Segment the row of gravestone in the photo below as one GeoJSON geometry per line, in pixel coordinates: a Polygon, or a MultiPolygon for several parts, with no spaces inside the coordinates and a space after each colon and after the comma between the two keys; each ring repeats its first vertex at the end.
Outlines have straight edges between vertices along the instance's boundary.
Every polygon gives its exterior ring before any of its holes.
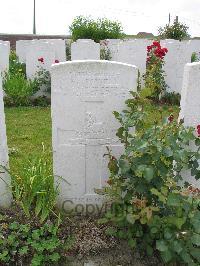
{"type": "MultiPolygon", "coordinates": [[[[137,73],[138,69],[134,66],[121,63],[105,61],[88,61],[81,61],[67,62],[54,65],[51,70],[52,86],[52,136],[53,158],[53,168],[55,179],[55,184],[59,183],[60,193],[58,199],[58,204],[61,208],[70,209],[74,206],[98,206],[102,204],[103,197],[95,193],[95,189],[100,189],[106,185],[106,181],[109,175],[107,168],[106,147],[109,147],[117,158],[123,151],[123,146],[116,137],[116,131],[119,126],[112,113],[113,110],[120,111],[125,108],[125,100],[130,97],[129,90],[136,91],[137,85],[137,73]]],[[[200,63],[194,63],[185,65],[181,104],[181,110],[180,117],[184,119],[186,126],[195,126],[199,124],[200,110],[200,63]]],[[[3,100],[2,89],[0,86],[0,165],[8,167],[8,152],[6,140],[5,120],[3,106],[3,100]]],[[[3,168],[1,168],[0,191],[0,206],[8,206],[11,200],[11,194],[6,184],[10,184],[10,180],[3,168]]],[[[195,181],[188,175],[191,182],[195,181]]]]}
{"type": "MultiPolygon", "coordinates": [[[[71,60],[100,60],[100,47],[105,47],[110,52],[111,60],[114,61],[135,65],[139,68],[141,75],[145,72],[146,66],[146,47],[152,43],[152,41],[143,39],[127,40],[120,40],[118,39],[102,41],[101,45],[91,40],[81,39],[71,44],[71,60]]],[[[40,67],[49,70],[52,64],[56,62],[62,62],[66,61],[66,40],[52,39],[48,40],[22,40],[16,42],[16,51],[19,58],[20,62],[26,63],[27,78],[33,78],[40,67]]],[[[184,65],[191,62],[191,56],[194,51],[198,55],[200,51],[200,40],[181,41],[171,40],[162,40],[161,45],[169,49],[165,59],[166,62],[164,68],[166,75],[165,79],[168,86],[169,86],[168,91],[172,91],[181,93],[181,89],[183,80],[183,75],[184,65]]],[[[0,42],[0,70],[5,70],[8,66],[8,61],[9,54],[8,49],[9,47],[8,42],[0,42]]]]}

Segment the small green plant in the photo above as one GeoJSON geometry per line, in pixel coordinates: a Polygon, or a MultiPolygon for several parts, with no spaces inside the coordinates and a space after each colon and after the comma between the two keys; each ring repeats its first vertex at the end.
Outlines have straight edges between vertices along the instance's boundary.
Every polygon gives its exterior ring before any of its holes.
{"type": "Polygon", "coordinates": [[[191,56],[191,63],[196,62],[200,61],[199,60],[198,54],[195,52],[193,52],[191,56]]]}
{"type": "Polygon", "coordinates": [[[163,27],[161,27],[158,29],[159,37],[163,39],[170,39],[181,40],[189,38],[190,36],[188,32],[189,27],[185,24],[177,21],[178,20],[174,20],[173,24],[171,25],[167,24],[163,27]]]}
{"type": "Polygon", "coordinates": [[[34,94],[39,90],[39,86],[37,80],[27,80],[24,74],[20,72],[12,73],[9,72],[4,74],[3,81],[3,87],[4,91],[6,94],[6,98],[9,98],[5,101],[11,106],[25,106],[30,105],[30,97],[34,94]]]}
{"type": "Polygon", "coordinates": [[[25,63],[23,63],[19,62],[19,60],[18,56],[17,56],[15,51],[11,50],[9,57],[9,73],[15,75],[13,74],[19,73],[24,74],[26,77],[26,67],[25,63]]]}
{"type": "Polygon", "coordinates": [[[67,244],[69,241],[69,239],[60,239],[59,234],[59,224],[47,223],[34,228],[31,224],[25,224],[17,222],[13,222],[9,224],[3,221],[3,217],[1,217],[0,228],[1,232],[0,237],[0,259],[1,265],[13,265],[18,262],[22,265],[30,265],[34,266],[47,265],[54,265],[60,260],[62,251],[67,249],[67,244]]]}
{"type": "Polygon", "coordinates": [[[58,194],[58,189],[54,187],[54,175],[53,177],[51,162],[47,160],[44,150],[41,155],[42,156],[30,158],[27,163],[25,163],[23,168],[19,175],[14,175],[11,173],[12,177],[12,181],[13,193],[15,200],[19,203],[27,216],[30,217],[31,212],[34,212],[34,215],[39,217],[41,222],[43,222],[47,219],[49,215],[54,209],[56,201],[56,197],[58,194]]]}
{"type": "Polygon", "coordinates": [[[71,61],[71,42],[66,42],[66,59],[67,61],[71,61]]]}
{"type": "Polygon", "coordinates": [[[200,265],[200,190],[183,181],[183,171],[189,170],[196,179],[200,179],[199,161],[200,157],[200,125],[197,125],[197,138],[193,128],[185,128],[183,124],[175,121],[173,113],[168,117],[155,117],[149,122],[149,113],[145,111],[145,106],[149,104],[149,99],[140,96],[136,93],[132,93],[133,98],[126,101],[127,107],[122,113],[114,112],[114,115],[121,125],[117,132],[117,136],[124,145],[125,150],[119,159],[115,158],[110,150],[108,150],[110,177],[108,181],[109,186],[106,191],[113,201],[113,205],[110,211],[106,215],[102,222],[109,222],[114,223],[112,227],[108,229],[107,233],[127,240],[129,244],[132,248],[138,247],[150,256],[155,252],[159,252],[164,263],[178,263],[175,265],[191,265],[196,266],[200,265]],[[189,148],[191,143],[197,147],[194,149],[189,148]]]}
{"type": "Polygon", "coordinates": [[[112,58],[110,50],[108,47],[108,41],[104,40],[100,42],[101,47],[100,52],[100,59],[102,60],[106,60],[110,61],[112,58]]]}
{"type": "Polygon", "coordinates": [[[89,17],[79,16],[73,20],[73,21],[70,27],[69,27],[72,37],[73,41],[75,41],[78,39],[91,39],[95,41],[96,42],[100,42],[100,40],[111,39],[119,39],[124,37],[124,36],[121,23],[120,23],[116,21],[112,21],[105,18],[95,20],[89,17]]]}
{"type": "Polygon", "coordinates": [[[51,76],[49,71],[45,69],[41,66],[39,68],[38,66],[38,71],[36,72],[35,79],[37,82],[39,87],[45,86],[45,90],[50,93],[51,91],[51,76]]]}

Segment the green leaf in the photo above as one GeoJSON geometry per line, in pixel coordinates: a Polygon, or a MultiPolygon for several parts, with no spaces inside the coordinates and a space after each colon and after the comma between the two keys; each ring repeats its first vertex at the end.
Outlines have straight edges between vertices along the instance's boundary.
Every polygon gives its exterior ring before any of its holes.
{"type": "Polygon", "coordinates": [[[145,167],[144,174],[144,178],[149,182],[153,179],[154,175],[154,168],[152,167],[147,167],[146,169],[145,167]]]}
{"type": "MultiPolygon", "coordinates": [[[[191,241],[194,245],[199,246],[200,246],[200,235],[199,234],[195,234],[191,237],[191,241]]],[[[200,252],[200,251],[199,250],[199,252],[200,252]]]]}
{"type": "Polygon", "coordinates": [[[147,245],[146,252],[147,250],[147,255],[150,256],[154,255],[153,254],[153,248],[149,245],[147,245]]]}
{"type": "Polygon", "coordinates": [[[54,253],[50,255],[49,254],[49,259],[54,262],[58,261],[60,258],[60,257],[59,253],[56,252],[54,253]]]}
{"type": "Polygon", "coordinates": [[[116,236],[117,230],[117,229],[113,227],[108,227],[110,228],[107,228],[105,232],[107,233],[105,234],[112,236],[116,236]]]}
{"type": "Polygon", "coordinates": [[[179,218],[175,216],[168,216],[167,219],[168,223],[170,223],[174,225],[179,229],[181,229],[183,225],[184,225],[186,221],[186,217],[179,218]]]}
{"type": "Polygon", "coordinates": [[[171,254],[170,250],[165,250],[167,251],[161,252],[161,256],[163,260],[165,263],[169,263],[172,259],[172,252],[171,254]]]}
{"type": "Polygon", "coordinates": [[[163,152],[166,157],[169,157],[173,156],[173,150],[172,152],[171,148],[167,147],[165,147],[163,151],[163,152]]]}
{"type": "Polygon", "coordinates": [[[168,250],[168,246],[166,242],[167,241],[161,240],[157,240],[156,243],[156,247],[159,251],[164,252],[168,250]]]}
{"type": "Polygon", "coordinates": [[[127,220],[130,224],[134,224],[136,219],[135,220],[135,216],[132,214],[127,214],[126,218],[127,220]]]}
{"type": "Polygon", "coordinates": [[[170,207],[171,206],[177,207],[180,206],[181,203],[180,196],[179,194],[171,193],[170,192],[168,196],[167,203],[170,207]]]}
{"type": "Polygon", "coordinates": [[[175,252],[179,254],[183,249],[181,243],[178,241],[176,240],[172,242],[173,248],[175,252]]]}
{"type": "Polygon", "coordinates": [[[135,248],[136,246],[136,240],[134,239],[130,239],[129,238],[128,243],[131,248],[135,248]]]}

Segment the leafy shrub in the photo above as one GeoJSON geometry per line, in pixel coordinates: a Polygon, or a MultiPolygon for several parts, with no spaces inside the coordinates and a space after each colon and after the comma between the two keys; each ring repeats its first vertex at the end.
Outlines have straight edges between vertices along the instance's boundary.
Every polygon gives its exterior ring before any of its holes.
{"type": "Polygon", "coordinates": [[[96,42],[100,42],[100,40],[109,39],[116,39],[123,38],[124,36],[121,23],[120,23],[116,21],[112,21],[105,18],[95,20],[89,17],[79,16],[73,20],[73,21],[70,27],[69,27],[72,37],[73,41],[75,41],[78,39],[91,39],[95,41],[96,42]]]}
{"type": "Polygon", "coordinates": [[[51,99],[45,96],[38,96],[38,97],[31,99],[31,104],[34,106],[46,107],[50,105],[51,103],[51,99]]]}
{"type": "Polygon", "coordinates": [[[165,82],[165,73],[163,69],[164,63],[164,58],[167,52],[168,52],[167,48],[162,48],[159,42],[155,41],[149,46],[147,46],[147,61],[146,72],[143,77],[145,81],[145,89],[142,93],[148,93],[149,97],[150,97],[156,101],[158,101],[165,92],[167,86],[165,82]]]}
{"type": "Polygon", "coordinates": [[[174,20],[173,24],[171,25],[167,24],[163,27],[161,27],[158,29],[159,37],[165,39],[165,38],[168,39],[182,40],[190,37],[189,33],[188,32],[189,27],[185,24],[174,20]]]}
{"type": "Polygon", "coordinates": [[[3,87],[5,94],[6,92],[5,100],[5,104],[9,106],[25,106],[30,105],[30,97],[40,89],[39,84],[36,78],[33,81],[26,78],[26,66],[24,63],[20,63],[18,58],[15,52],[11,51],[9,58],[9,70],[3,74],[3,87]]]}
{"type": "Polygon", "coordinates": [[[109,186],[106,190],[108,194],[112,197],[114,203],[112,209],[106,214],[106,218],[102,222],[108,221],[113,223],[113,227],[108,230],[109,234],[123,238],[127,240],[131,247],[137,246],[149,255],[156,251],[160,253],[161,257],[165,263],[175,262],[182,265],[192,265],[196,266],[200,264],[200,190],[192,187],[187,183],[183,181],[182,172],[190,169],[192,176],[199,180],[200,176],[199,164],[200,154],[200,125],[197,126],[199,138],[195,136],[193,128],[185,128],[181,122],[177,124],[172,113],[168,118],[163,118],[159,119],[156,117],[149,121],[149,113],[145,111],[145,106],[152,103],[145,99],[133,92],[133,98],[126,101],[127,107],[122,113],[114,112],[115,116],[121,125],[117,132],[117,136],[124,145],[125,150],[119,159],[115,158],[109,149],[108,150],[110,177],[108,181],[109,186]],[[190,149],[191,142],[197,146],[195,150],[190,149]],[[179,185],[183,182],[183,186],[179,185]]]}
{"type": "Polygon", "coordinates": [[[9,102],[10,107],[11,106],[25,106],[30,105],[30,97],[39,90],[39,86],[37,80],[27,80],[24,74],[19,72],[13,73],[8,72],[4,74],[3,81],[3,88],[7,98],[6,102],[9,102]]]}
{"type": "Polygon", "coordinates": [[[17,222],[13,222],[9,224],[3,222],[4,217],[1,217],[0,230],[1,230],[0,247],[0,259],[1,265],[30,265],[34,266],[47,265],[57,265],[57,262],[60,260],[61,256],[60,254],[62,250],[67,250],[66,246],[70,242],[68,238],[64,240],[59,238],[59,224],[47,223],[38,227],[34,227],[29,224],[25,224],[17,222]],[[21,264],[17,264],[18,261],[21,264]]]}
{"type": "Polygon", "coordinates": [[[181,95],[179,93],[171,92],[165,92],[160,101],[162,103],[170,105],[178,105],[178,106],[180,105],[181,95]]]}
{"type": "Polygon", "coordinates": [[[13,175],[11,172],[12,180],[13,194],[16,201],[20,204],[24,211],[29,218],[31,212],[34,211],[34,215],[39,216],[42,223],[48,218],[49,214],[53,211],[56,201],[56,197],[58,194],[58,189],[54,187],[54,177],[52,171],[50,162],[45,158],[45,153],[44,150],[40,157],[34,157],[30,159],[25,163],[20,175],[13,175]]]}
{"type": "Polygon", "coordinates": [[[45,69],[41,66],[39,68],[38,66],[38,71],[37,71],[35,76],[35,80],[37,80],[38,85],[41,89],[42,86],[45,86],[45,90],[50,93],[51,91],[51,76],[49,71],[45,69]]]}
{"type": "Polygon", "coordinates": [[[14,74],[12,75],[19,73],[24,74],[26,77],[26,67],[25,63],[23,63],[19,62],[18,56],[17,56],[15,51],[11,50],[9,57],[9,74],[14,74]]]}

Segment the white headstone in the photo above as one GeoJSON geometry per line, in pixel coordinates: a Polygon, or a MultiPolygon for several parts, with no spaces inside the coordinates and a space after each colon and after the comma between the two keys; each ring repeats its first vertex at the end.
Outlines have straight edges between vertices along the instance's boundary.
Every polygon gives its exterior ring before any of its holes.
{"type": "Polygon", "coordinates": [[[0,73],[2,73],[8,70],[9,68],[9,61],[10,45],[8,43],[4,42],[0,42],[0,73]]]}
{"type": "Polygon", "coordinates": [[[66,53],[65,40],[61,39],[41,39],[37,41],[43,42],[47,42],[51,44],[55,47],[55,59],[59,61],[60,62],[62,62],[66,61],[66,53]]]}
{"type": "Polygon", "coordinates": [[[109,175],[107,168],[107,158],[103,156],[107,152],[106,147],[108,145],[117,157],[122,151],[123,147],[116,136],[116,132],[119,126],[112,112],[115,110],[120,112],[125,106],[125,100],[130,96],[129,91],[136,91],[137,83],[137,69],[135,66],[109,61],[87,61],[76,61],[63,63],[53,66],[51,71],[52,87],[52,102],[53,148],[53,158],[55,181],[59,183],[60,191],[58,202],[60,206],[65,205],[66,201],[70,200],[74,203],[80,203],[84,205],[88,203],[95,204],[102,204],[102,197],[94,193],[94,189],[100,189],[106,185],[106,181],[109,175]]]}
{"type": "Polygon", "coordinates": [[[147,46],[151,44],[152,43],[150,40],[142,39],[137,39],[133,40],[126,40],[120,43],[119,42],[118,53],[116,60],[116,61],[130,64],[134,65],[138,67],[141,74],[141,76],[144,72],[145,74],[146,68],[147,46]]]}
{"type": "Polygon", "coordinates": [[[118,61],[118,57],[119,45],[122,41],[121,39],[107,39],[105,40],[108,48],[110,52],[111,60],[114,61],[118,61]]]}
{"type": "Polygon", "coordinates": [[[6,132],[5,119],[4,108],[3,99],[2,84],[2,80],[0,75],[0,207],[3,207],[8,208],[11,203],[12,199],[11,188],[10,186],[11,182],[10,177],[6,171],[5,171],[4,167],[8,168],[8,154],[7,141],[6,132]]]}
{"type": "Polygon", "coordinates": [[[161,46],[167,48],[168,52],[165,57],[165,61],[164,70],[166,75],[165,79],[168,86],[169,86],[168,91],[171,92],[181,93],[182,86],[183,80],[184,67],[186,63],[190,63],[191,61],[191,54],[189,51],[189,43],[188,41],[184,41],[168,40],[162,40],[161,42],[161,46]]]}
{"type": "MultiPolygon", "coordinates": [[[[185,65],[183,82],[183,86],[181,94],[181,109],[179,117],[179,119],[184,119],[184,125],[187,126],[191,126],[195,128],[196,129],[198,124],[199,126],[200,124],[200,62],[196,62],[198,63],[189,63],[185,65]]],[[[200,181],[198,182],[192,177],[187,173],[186,175],[188,181],[199,186],[200,188],[200,181]]]]}
{"type": "Polygon", "coordinates": [[[28,46],[26,50],[26,73],[28,78],[34,78],[40,67],[41,67],[46,70],[50,70],[51,65],[54,63],[55,63],[55,49],[54,45],[51,44],[46,42],[36,42],[31,45],[28,46]],[[43,58],[43,62],[37,60],[39,60],[40,59],[43,58]]]}
{"type": "Polygon", "coordinates": [[[71,44],[71,60],[100,60],[100,45],[99,43],[95,43],[93,40],[87,39],[80,39],[71,44]]]}
{"type": "Polygon", "coordinates": [[[36,41],[34,40],[18,40],[20,41],[16,41],[16,53],[18,57],[20,62],[22,63],[26,63],[26,51],[27,47],[34,43],[36,41]]]}

